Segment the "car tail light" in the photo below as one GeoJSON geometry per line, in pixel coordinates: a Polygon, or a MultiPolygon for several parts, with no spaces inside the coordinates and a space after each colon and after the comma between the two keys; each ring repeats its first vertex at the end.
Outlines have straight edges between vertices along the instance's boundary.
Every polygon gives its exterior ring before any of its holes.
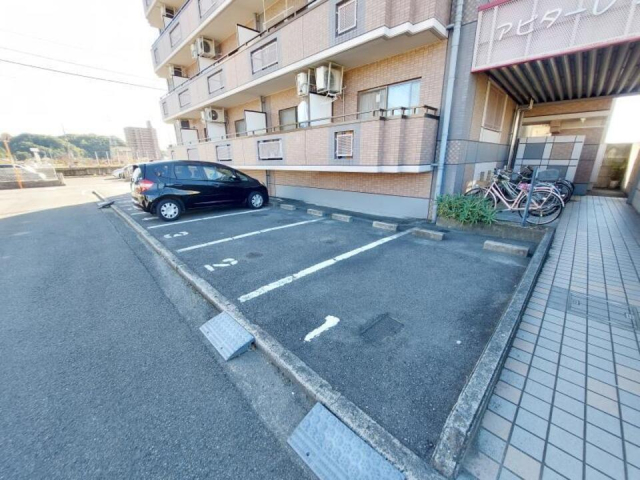
{"type": "Polygon", "coordinates": [[[154,184],[155,183],[147,179],[142,179],[138,184],[138,188],[139,192],[144,192],[148,190],[153,187],[154,184]]]}

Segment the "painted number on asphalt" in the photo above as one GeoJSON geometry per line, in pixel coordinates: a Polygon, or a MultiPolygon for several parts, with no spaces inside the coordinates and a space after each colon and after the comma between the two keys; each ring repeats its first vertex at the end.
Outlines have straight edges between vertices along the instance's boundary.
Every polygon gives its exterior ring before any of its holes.
{"type": "Polygon", "coordinates": [[[235,265],[239,262],[238,261],[232,258],[226,258],[228,259],[223,259],[221,263],[212,264],[208,264],[204,266],[207,270],[211,272],[215,271],[216,268],[223,268],[235,265]]]}
{"type": "Polygon", "coordinates": [[[173,234],[165,234],[163,237],[166,239],[168,239],[186,236],[190,233],[184,231],[173,234]]]}

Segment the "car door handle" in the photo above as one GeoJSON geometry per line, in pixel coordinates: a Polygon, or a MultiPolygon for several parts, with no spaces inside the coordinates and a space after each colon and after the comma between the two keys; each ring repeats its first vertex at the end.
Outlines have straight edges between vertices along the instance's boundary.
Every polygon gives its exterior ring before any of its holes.
{"type": "Polygon", "coordinates": [[[174,187],[182,187],[183,185],[184,184],[175,183],[174,184],[170,184],[169,186],[174,187]]]}

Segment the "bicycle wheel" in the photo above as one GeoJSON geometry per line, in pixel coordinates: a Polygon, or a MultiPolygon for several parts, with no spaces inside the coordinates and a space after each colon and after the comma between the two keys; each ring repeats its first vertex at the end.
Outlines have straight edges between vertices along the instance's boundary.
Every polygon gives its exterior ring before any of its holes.
{"type": "MultiPolygon", "coordinates": [[[[534,191],[532,195],[532,200],[529,212],[526,219],[527,223],[535,225],[542,225],[550,223],[556,220],[561,214],[564,208],[562,198],[557,194],[552,192],[534,191]]],[[[524,218],[527,201],[527,197],[522,197],[517,206],[519,215],[524,218]]]]}
{"type": "Polygon", "coordinates": [[[473,196],[486,199],[488,201],[492,203],[493,209],[497,207],[498,202],[495,194],[486,188],[480,187],[476,187],[463,194],[466,196],[473,196]]]}
{"type": "Polygon", "coordinates": [[[571,198],[574,192],[574,188],[573,184],[569,181],[562,179],[555,183],[556,188],[559,190],[562,197],[566,204],[571,198]]]}

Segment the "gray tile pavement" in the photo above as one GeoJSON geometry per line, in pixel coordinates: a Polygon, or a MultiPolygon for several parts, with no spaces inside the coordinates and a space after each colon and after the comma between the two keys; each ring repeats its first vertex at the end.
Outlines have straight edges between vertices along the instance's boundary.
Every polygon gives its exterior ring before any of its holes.
{"type": "Polygon", "coordinates": [[[640,478],[640,317],[640,217],[623,199],[586,196],[568,205],[559,223],[553,245],[521,323],[477,434],[463,464],[460,478],[496,479],[511,478],[602,478],[625,479],[640,478]]]}

